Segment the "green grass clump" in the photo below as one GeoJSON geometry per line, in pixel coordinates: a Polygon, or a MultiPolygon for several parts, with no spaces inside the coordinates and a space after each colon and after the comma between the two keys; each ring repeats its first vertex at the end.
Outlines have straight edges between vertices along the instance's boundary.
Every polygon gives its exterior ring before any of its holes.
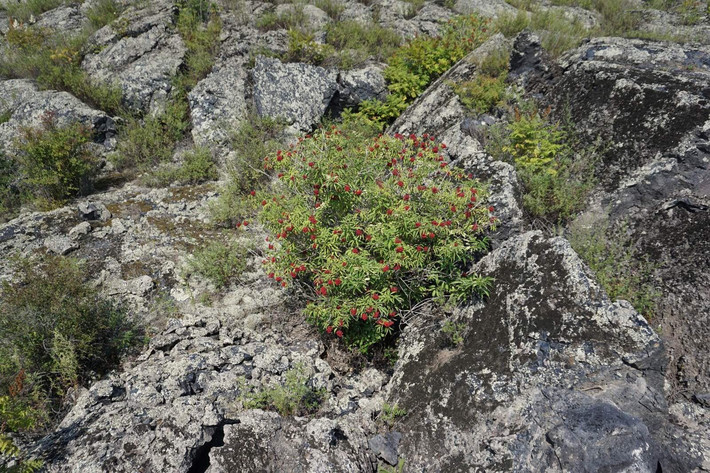
{"type": "Polygon", "coordinates": [[[80,67],[87,35],[83,34],[69,37],[47,29],[22,28],[11,28],[5,36],[7,47],[4,54],[0,58],[0,78],[28,78],[35,79],[41,88],[67,91],[90,105],[114,115],[122,113],[120,88],[92,81],[80,67]]]}
{"type": "Polygon", "coordinates": [[[227,165],[229,176],[228,184],[222,188],[219,200],[211,208],[212,219],[220,226],[233,227],[253,213],[253,208],[245,203],[243,197],[253,190],[261,189],[268,183],[269,175],[263,171],[263,157],[274,153],[283,146],[282,135],[285,125],[281,121],[267,117],[260,118],[254,114],[249,114],[232,136],[230,142],[234,151],[233,158],[227,165]]]}
{"type": "Polygon", "coordinates": [[[338,21],[341,15],[345,9],[345,5],[337,0],[315,0],[313,3],[314,5],[328,14],[331,19],[338,21]]]}
{"type": "Polygon", "coordinates": [[[454,85],[454,90],[464,106],[468,111],[480,114],[486,113],[494,107],[504,101],[506,88],[505,81],[505,75],[494,77],[483,74],[475,77],[473,80],[454,85]]]}
{"type": "Polygon", "coordinates": [[[309,26],[309,20],[303,9],[303,5],[299,4],[294,4],[291,8],[286,10],[280,14],[270,11],[258,18],[255,25],[263,32],[280,29],[296,29],[307,30],[309,26]]]}
{"type": "Polygon", "coordinates": [[[157,187],[170,185],[174,183],[182,185],[195,185],[210,180],[214,180],[218,178],[218,174],[212,153],[208,148],[196,148],[184,153],[180,163],[176,164],[172,163],[164,163],[152,172],[152,174],[144,178],[144,181],[147,185],[157,187]]]}
{"type": "Polygon", "coordinates": [[[637,311],[650,320],[655,314],[660,293],[649,283],[655,266],[647,259],[639,255],[633,244],[625,235],[624,226],[616,230],[611,230],[607,218],[599,221],[589,222],[576,221],[571,225],[567,236],[573,248],[594,273],[598,281],[612,300],[623,299],[631,303],[637,311]]]}
{"type": "Polygon", "coordinates": [[[91,26],[95,31],[102,27],[111,23],[117,19],[122,11],[121,5],[115,0],[98,0],[91,5],[86,14],[91,26]]]}
{"type": "Polygon", "coordinates": [[[310,379],[302,365],[298,364],[284,374],[284,384],[268,388],[256,393],[247,392],[245,386],[240,387],[241,401],[245,408],[250,409],[256,408],[261,409],[274,410],[283,416],[299,415],[301,416],[315,413],[325,399],[327,393],[325,389],[314,389],[308,385],[310,379]]]}
{"type": "Polygon", "coordinates": [[[330,23],[326,29],[326,43],[339,52],[335,61],[339,67],[347,69],[358,65],[371,58],[377,61],[383,61],[390,57],[402,43],[401,37],[391,29],[383,27],[375,23],[364,25],[359,22],[351,20],[330,23]]]}
{"type": "Polygon", "coordinates": [[[24,0],[22,1],[5,1],[0,7],[0,9],[5,10],[8,16],[19,21],[24,22],[28,21],[33,16],[37,16],[45,12],[58,7],[64,4],[64,0],[24,0]]]}
{"type": "MultiPolygon", "coordinates": [[[[15,259],[15,277],[12,282],[4,281],[0,287],[0,400],[10,404],[10,417],[3,425],[13,431],[21,431],[40,427],[52,418],[68,389],[105,374],[117,366],[123,356],[143,340],[141,332],[128,318],[127,313],[122,307],[100,297],[95,289],[86,282],[84,269],[78,262],[64,257],[49,256],[42,260],[15,259]]],[[[6,410],[2,415],[9,416],[6,410]]]]}
{"type": "Polygon", "coordinates": [[[195,252],[187,267],[187,274],[200,274],[213,282],[218,289],[225,287],[239,278],[246,268],[250,247],[243,244],[233,243],[212,242],[203,248],[195,252]]]}

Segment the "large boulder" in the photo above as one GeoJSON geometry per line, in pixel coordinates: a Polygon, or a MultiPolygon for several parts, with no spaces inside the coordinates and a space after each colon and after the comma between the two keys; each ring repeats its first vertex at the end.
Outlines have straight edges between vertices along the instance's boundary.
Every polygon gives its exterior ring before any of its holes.
{"type": "Polygon", "coordinates": [[[95,141],[110,147],[114,144],[114,138],[116,134],[116,126],[114,120],[104,112],[92,108],[67,92],[47,91],[41,91],[33,81],[24,79],[0,80],[0,114],[9,112],[9,120],[0,124],[0,148],[11,147],[13,142],[19,135],[20,129],[24,127],[40,127],[46,118],[51,117],[60,127],[79,122],[91,130],[95,141]]]}
{"type": "Polygon", "coordinates": [[[302,131],[310,131],[319,121],[327,109],[337,90],[337,73],[320,67],[297,63],[291,63],[285,64],[276,59],[259,56],[252,72],[254,87],[254,100],[257,113],[261,116],[283,119],[289,124],[302,131]]]}
{"type": "Polygon", "coordinates": [[[710,47],[615,38],[598,38],[563,56],[557,65],[547,66],[540,60],[526,72],[529,88],[560,110],[568,110],[581,135],[591,140],[601,137],[606,146],[596,170],[603,191],[596,194],[589,213],[609,213],[612,222],[623,222],[641,256],[653,262],[654,273],[653,284],[659,290],[660,300],[654,323],[658,325],[669,349],[669,377],[674,393],[687,393],[687,398],[710,391],[710,365],[704,352],[710,337],[710,248],[707,244],[710,218],[710,70],[710,47]]]}
{"type": "Polygon", "coordinates": [[[643,318],[626,302],[611,302],[564,239],[544,237],[537,231],[511,238],[473,267],[474,272],[494,278],[494,287],[485,302],[474,303],[455,312],[452,320],[461,326],[462,343],[454,345],[448,336],[438,330],[444,322],[438,313],[421,314],[407,329],[400,343],[400,358],[389,386],[389,401],[409,413],[393,427],[403,434],[398,451],[412,471],[448,472],[457,471],[536,471],[623,472],[690,471],[701,463],[693,446],[677,445],[675,429],[667,420],[668,413],[663,394],[663,349],[659,338],[643,318]]]}
{"type": "Polygon", "coordinates": [[[186,48],[174,27],[177,9],[170,1],[162,0],[148,4],[129,7],[117,20],[97,31],[90,39],[90,52],[83,60],[82,67],[91,78],[110,86],[118,86],[122,89],[124,104],[134,111],[155,111],[161,108],[172,87],[172,80],[184,60],[186,48]]]}

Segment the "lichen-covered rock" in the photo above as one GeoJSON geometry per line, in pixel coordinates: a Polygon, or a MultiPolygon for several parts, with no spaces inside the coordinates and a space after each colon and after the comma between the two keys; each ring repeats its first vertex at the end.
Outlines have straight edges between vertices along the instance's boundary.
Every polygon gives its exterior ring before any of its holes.
{"type": "Polygon", "coordinates": [[[387,94],[386,82],[383,75],[384,66],[377,64],[369,64],[360,68],[341,72],[338,78],[338,101],[340,106],[345,107],[356,107],[361,101],[375,99],[384,100],[387,94]]]}
{"type": "Polygon", "coordinates": [[[214,148],[225,143],[247,114],[246,89],[247,74],[245,68],[245,60],[240,57],[236,57],[216,67],[213,71],[193,88],[189,95],[192,125],[192,136],[196,145],[214,148]]]}
{"type": "Polygon", "coordinates": [[[134,6],[129,8],[115,21],[97,31],[90,40],[91,51],[83,60],[82,67],[91,78],[110,86],[120,86],[123,93],[123,103],[133,111],[155,111],[161,108],[171,89],[171,82],[183,62],[186,49],[180,37],[174,29],[174,22],[177,10],[171,1],[162,0],[142,6],[134,6]]]}
{"type": "Polygon", "coordinates": [[[474,272],[495,278],[494,288],[485,302],[475,303],[456,312],[454,322],[464,324],[461,343],[454,346],[446,335],[438,331],[443,322],[436,314],[424,315],[413,321],[400,343],[400,358],[389,388],[389,400],[410,413],[394,425],[403,434],[399,452],[414,471],[625,471],[654,472],[660,465],[664,471],[690,471],[700,463],[693,450],[676,450],[663,393],[662,346],[658,336],[627,302],[610,302],[565,240],[544,238],[540,232],[528,232],[507,241],[475,265],[474,272]]]}
{"type": "Polygon", "coordinates": [[[58,126],[66,126],[79,122],[90,130],[95,141],[103,144],[110,148],[115,144],[116,126],[114,120],[104,112],[92,108],[67,92],[47,91],[41,91],[33,81],[24,79],[0,80],[0,113],[9,113],[9,120],[0,124],[0,149],[12,146],[22,127],[41,127],[44,119],[51,117],[58,126]]]}
{"type": "Polygon", "coordinates": [[[254,87],[254,100],[257,113],[261,116],[284,119],[289,124],[302,131],[310,131],[324,114],[337,90],[337,74],[320,67],[297,63],[285,64],[276,59],[259,56],[252,72],[254,87]]]}

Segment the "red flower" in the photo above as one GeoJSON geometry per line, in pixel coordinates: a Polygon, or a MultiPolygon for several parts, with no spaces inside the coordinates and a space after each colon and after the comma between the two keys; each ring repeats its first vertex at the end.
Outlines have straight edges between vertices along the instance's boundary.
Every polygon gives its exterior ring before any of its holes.
{"type": "Polygon", "coordinates": [[[397,287],[393,287],[390,289],[392,293],[394,293],[398,292],[398,288],[397,287]]]}
{"type": "Polygon", "coordinates": [[[339,338],[342,338],[343,336],[343,332],[342,330],[338,330],[337,329],[336,334],[339,338]]]}
{"type": "Polygon", "coordinates": [[[434,194],[438,193],[439,189],[438,191],[438,188],[434,187],[433,186],[431,190],[434,194]]]}
{"type": "Polygon", "coordinates": [[[399,187],[403,187],[404,184],[403,181],[402,182],[401,180],[397,182],[397,184],[399,187]]]}
{"type": "Polygon", "coordinates": [[[488,208],[489,212],[494,212],[494,210],[495,210],[493,206],[491,206],[488,208]]]}
{"type": "Polygon", "coordinates": [[[346,185],[344,189],[347,192],[349,192],[351,189],[349,185],[346,185]]]}
{"type": "Polygon", "coordinates": [[[353,248],[352,251],[354,254],[358,254],[359,253],[359,249],[357,248],[353,248]]]}
{"type": "Polygon", "coordinates": [[[386,215],[391,215],[393,214],[393,210],[391,209],[387,209],[386,213],[388,214],[386,215]]]}
{"type": "Polygon", "coordinates": [[[385,272],[389,271],[390,267],[389,265],[384,265],[382,269],[383,272],[385,272]]]}
{"type": "Polygon", "coordinates": [[[403,197],[403,200],[408,201],[410,200],[410,196],[409,194],[405,194],[403,197]]]}
{"type": "Polygon", "coordinates": [[[405,250],[404,249],[401,245],[400,247],[397,247],[396,250],[397,253],[401,253],[405,250]]]}
{"type": "Polygon", "coordinates": [[[351,308],[350,313],[352,316],[356,316],[357,314],[357,310],[355,308],[351,308]]]}
{"type": "Polygon", "coordinates": [[[372,299],[375,300],[379,300],[379,295],[376,293],[372,295],[372,299]]]}
{"type": "Polygon", "coordinates": [[[364,313],[361,315],[361,319],[364,321],[366,321],[368,319],[368,315],[364,313]]]}
{"type": "Polygon", "coordinates": [[[253,189],[250,193],[251,196],[255,196],[256,193],[253,189]]]}
{"type": "Polygon", "coordinates": [[[334,282],[335,285],[338,286],[342,284],[342,283],[341,279],[337,278],[336,278],[334,282]]]}
{"type": "Polygon", "coordinates": [[[308,165],[310,167],[314,167],[315,163],[313,162],[309,162],[308,165]]]}
{"type": "Polygon", "coordinates": [[[358,196],[360,196],[362,192],[362,191],[358,189],[358,190],[355,191],[355,195],[358,196]]]}
{"type": "Polygon", "coordinates": [[[357,229],[356,231],[356,235],[359,236],[360,236],[364,233],[363,232],[361,229],[357,229]]]}
{"type": "Polygon", "coordinates": [[[393,269],[396,271],[400,270],[401,268],[400,264],[396,264],[393,269]]]}
{"type": "Polygon", "coordinates": [[[332,334],[333,328],[332,326],[331,326],[329,326],[326,328],[326,332],[330,334],[331,332],[332,334]]]}
{"type": "Polygon", "coordinates": [[[245,226],[248,226],[249,225],[249,221],[244,220],[242,224],[245,226]]]}

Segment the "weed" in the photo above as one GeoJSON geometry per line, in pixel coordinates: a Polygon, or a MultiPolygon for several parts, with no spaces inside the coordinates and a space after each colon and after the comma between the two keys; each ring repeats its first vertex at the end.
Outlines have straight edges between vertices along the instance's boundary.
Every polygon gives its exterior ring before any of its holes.
{"type": "Polygon", "coordinates": [[[364,25],[359,22],[351,20],[330,23],[326,29],[326,43],[339,52],[334,60],[340,67],[345,69],[356,66],[371,58],[381,62],[391,56],[401,44],[401,37],[391,29],[383,27],[375,23],[364,25]]]}
{"type": "Polygon", "coordinates": [[[408,412],[404,409],[399,407],[397,404],[391,405],[387,403],[384,403],[381,411],[378,417],[378,421],[390,428],[392,427],[397,419],[405,416],[408,412]]]}
{"type": "Polygon", "coordinates": [[[404,473],[405,459],[400,458],[398,462],[397,466],[382,465],[378,466],[378,473],[404,473]]]}
{"type": "Polygon", "coordinates": [[[300,62],[314,64],[321,64],[335,52],[331,45],[316,43],[314,34],[298,29],[292,29],[288,31],[289,39],[289,45],[288,50],[282,58],[285,62],[300,62]]]}
{"type": "Polygon", "coordinates": [[[12,115],[12,110],[7,110],[3,112],[0,112],[0,124],[6,123],[7,122],[11,119],[12,115]]]}
{"type": "Polygon", "coordinates": [[[166,186],[175,183],[182,185],[193,184],[198,184],[205,181],[217,179],[218,175],[213,156],[210,150],[206,148],[197,148],[186,152],[182,156],[182,162],[178,164],[164,164],[154,170],[152,174],[144,179],[147,185],[156,186],[166,186]]]}
{"type": "Polygon", "coordinates": [[[280,14],[273,12],[267,12],[256,21],[256,25],[262,32],[279,29],[286,29],[288,30],[297,29],[305,32],[309,25],[309,20],[303,9],[303,5],[298,4],[294,4],[291,8],[287,9],[280,14]]]}
{"type": "Polygon", "coordinates": [[[238,279],[247,267],[247,258],[250,250],[250,246],[244,244],[233,242],[228,243],[216,242],[212,242],[195,252],[187,265],[186,276],[195,273],[202,275],[213,282],[218,289],[225,287],[232,282],[238,279]]]}
{"type": "MultiPolygon", "coordinates": [[[[41,418],[49,418],[50,408],[57,407],[68,388],[104,374],[117,365],[123,355],[133,348],[142,339],[139,328],[128,319],[127,313],[122,307],[99,297],[95,289],[85,282],[85,269],[76,261],[61,257],[47,257],[42,260],[18,259],[14,260],[15,278],[13,283],[4,282],[0,291],[0,396],[13,396],[16,402],[37,410],[41,418]],[[21,386],[18,390],[18,376],[22,377],[21,386]]],[[[12,429],[21,430],[30,427],[15,417],[16,424],[12,429]]]]}
{"type": "Polygon", "coordinates": [[[328,14],[337,23],[341,15],[345,9],[345,5],[341,3],[337,0],[315,0],[314,5],[328,14]]]}
{"type": "Polygon", "coordinates": [[[457,346],[463,342],[463,333],[466,328],[466,323],[455,323],[451,321],[444,322],[441,332],[448,336],[450,341],[453,346],[457,346]]]}
{"type": "Polygon", "coordinates": [[[624,224],[615,230],[611,229],[607,217],[593,221],[576,220],[569,228],[568,240],[574,249],[595,275],[601,285],[612,300],[621,299],[629,301],[635,309],[649,320],[653,318],[660,293],[648,282],[655,267],[648,259],[640,256],[627,236],[624,224]]]}
{"type": "Polygon", "coordinates": [[[315,389],[309,385],[310,378],[307,373],[303,364],[297,364],[284,374],[284,384],[265,389],[256,393],[248,392],[243,385],[241,390],[241,401],[245,408],[250,409],[254,408],[275,410],[283,416],[298,415],[306,415],[315,413],[324,400],[327,394],[326,389],[315,389]]]}
{"type": "Polygon", "coordinates": [[[504,102],[506,95],[505,74],[497,77],[492,77],[485,74],[477,75],[473,80],[457,84],[453,84],[454,91],[458,96],[463,106],[470,112],[481,114],[488,112],[495,106],[504,102]]]}

